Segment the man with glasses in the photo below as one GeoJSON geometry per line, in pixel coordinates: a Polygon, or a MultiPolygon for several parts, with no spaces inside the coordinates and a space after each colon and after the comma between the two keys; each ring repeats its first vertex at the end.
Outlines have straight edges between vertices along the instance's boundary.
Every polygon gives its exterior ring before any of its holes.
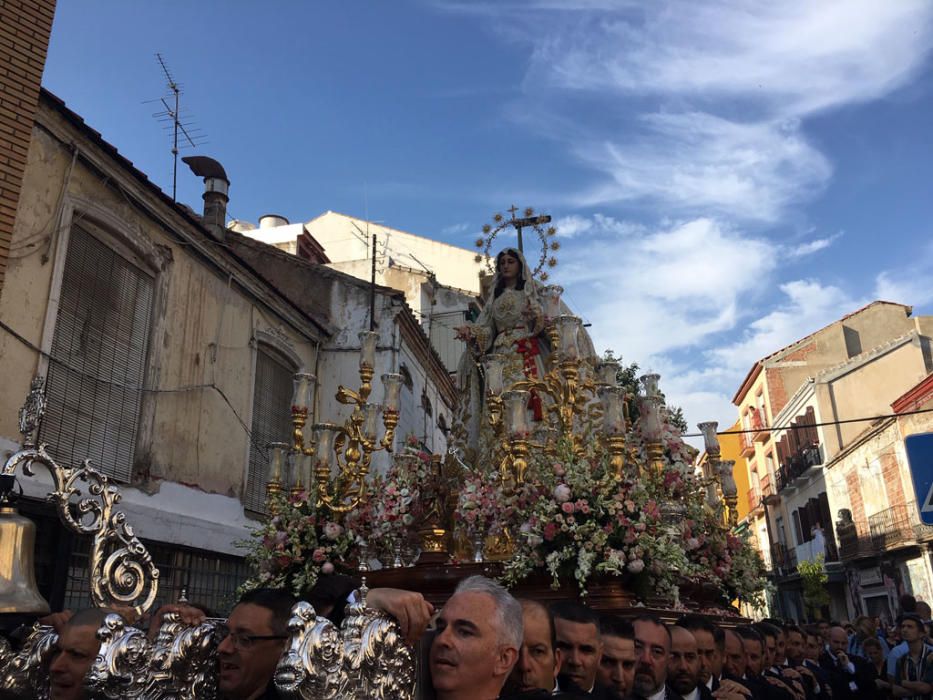
{"type": "MultiPolygon", "coordinates": [[[[226,635],[218,646],[219,670],[218,689],[223,700],[276,700],[280,697],[273,684],[274,673],[288,638],[288,622],[296,599],[286,591],[279,589],[256,589],[243,595],[229,616],[224,630],[226,635]]],[[[392,615],[399,622],[403,636],[412,641],[420,638],[433,612],[433,608],[419,593],[387,588],[371,590],[367,597],[367,605],[392,615]]]]}
{"type": "Polygon", "coordinates": [[[288,633],[287,626],[292,608],[296,601],[294,597],[284,590],[270,589],[257,589],[244,594],[227,619],[226,630],[227,634],[218,646],[219,670],[218,687],[221,697],[227,700],[272,700],[279,697],[272,682],[275,669],[283,652],[288,633]]]}

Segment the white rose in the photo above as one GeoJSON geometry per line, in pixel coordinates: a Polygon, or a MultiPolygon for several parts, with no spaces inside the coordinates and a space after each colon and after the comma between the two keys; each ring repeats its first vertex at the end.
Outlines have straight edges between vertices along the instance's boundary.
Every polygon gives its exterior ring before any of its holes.
{"type": "Polygon", "coordinates": [[[565,484],[560,484],[555,487],[553,494],[556,501],[560,503],[563,503],[569,500],[571,496],[571,491],[569,487],[565,484]]]}

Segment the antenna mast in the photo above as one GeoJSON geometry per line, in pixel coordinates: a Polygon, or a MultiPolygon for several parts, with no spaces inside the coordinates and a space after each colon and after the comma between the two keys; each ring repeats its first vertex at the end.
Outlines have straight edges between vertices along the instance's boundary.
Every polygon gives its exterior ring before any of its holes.
{"type": "Polygon", "coordinates": [[[179,150],[179,137],[183,137],[181,148],[195,148],[206,143],[206,136],[201,134],[201,129],[191,128],[192,122],[183,121],[180,109],[181,86],[175,79],[168,67],[161,53],[155,53],[165,78],[170,95],[149,102],[158,102],[164,107],[163,111],[156,112],[152,115],[159,121],[166,124],[166,128],[172,130],[172,150],[173,162],[172,195],[173,201],[177,201],[177,166],[179,150]]]}

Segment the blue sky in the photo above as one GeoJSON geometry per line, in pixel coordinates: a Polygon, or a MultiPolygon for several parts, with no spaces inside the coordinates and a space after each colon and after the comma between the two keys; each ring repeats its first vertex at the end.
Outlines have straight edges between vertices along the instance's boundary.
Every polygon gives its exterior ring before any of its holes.
{"type": "MultiPolygon", "coordinates": [[[[170,143],[145,102],[166,94],[154,52],[161,52],[185,90],[183,104],[210,140],[196,152],[220,159],[232,180],[230,215],[252,221],[269,211],[305,221],[329,208],[470,248],[481,225],[513,203],[553,215],[563,244],[554,280],[565,285],[575,310],[591,322],[595,344],[660,372],[669,399],[684,406],[690,424],[709,419],[732,423],[731,395],[755,360],[878,297],[913,305],[916,313],[933,313],[933,93],[931,79],[933,4],[925,0],[848,0],[761,2],[666,0],[495,0],[359,2],[134,1],[63,0],[58,3],[44,83],[167,192],[171,187],[170,143]]],[[[178,199],[200,209],[201,183],[181,166],[178,199]]]]}

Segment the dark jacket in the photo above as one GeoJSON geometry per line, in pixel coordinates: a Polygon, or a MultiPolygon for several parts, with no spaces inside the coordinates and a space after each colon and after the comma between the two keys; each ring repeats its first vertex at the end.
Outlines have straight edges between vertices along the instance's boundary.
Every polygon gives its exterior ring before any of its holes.
{"type": "Polygon", "coordinates": [[[820,658],[820,666],[826,674],[834,700],[873,700],[879,697],[879,692],[875,684],[877,673],[872,664],[859,656],[848,656],[854,667],[854,673],[840,666],[836,658],[828,653],[823,653],[820,658]]]}

